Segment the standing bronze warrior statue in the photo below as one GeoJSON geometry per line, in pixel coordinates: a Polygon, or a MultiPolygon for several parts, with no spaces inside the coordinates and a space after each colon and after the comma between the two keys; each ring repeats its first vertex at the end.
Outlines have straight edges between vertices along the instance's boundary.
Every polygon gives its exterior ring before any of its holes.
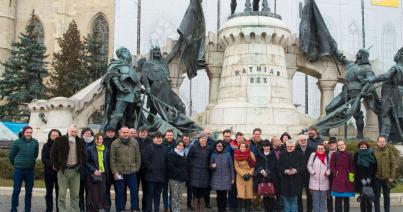
{"type": "Polygon", "coordinates": [[[401,89],[403,85],[403,48],[401,48],[396,54],[394,58],[396,64],[385,73],[377,76],[372,76],[367,79],[368,82],[371,83],[383,82],[381,92],[381,110],[380,117],[381,122],[380,127],[380,134],[388,139],[393,142],[401,141],[403,139],[402,126],[403,113],[402,96],[401,89]]]}

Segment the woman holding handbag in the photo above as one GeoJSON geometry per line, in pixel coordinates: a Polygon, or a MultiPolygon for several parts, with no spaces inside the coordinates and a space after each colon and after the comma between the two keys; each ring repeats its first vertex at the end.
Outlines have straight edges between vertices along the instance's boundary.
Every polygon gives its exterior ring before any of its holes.
{"type": "Polygon", "coordinates": [[[254,154],[250,150],[248,144],[242,141],[238,146],[238,148],[234,152],[234,163],[236,174],[236,180],[238,204],[238,209],[242,210],[242,208],[245,208],[245,211],[249,212],[251,207],[251,201],[253,198],[253,183],[252,174],[253,176],[256,160],[254,154]]]}
{"type": "Polygon", "coordinates": [[[222,140],[218,140],[214,146],[214,150],[211,156],[210,161],[210,166],[212,178],[211,179],[211,190],[215,190],[217,194],[217,203],[218,211],[221,212],[225,211],[227,206],[227,199],[228,191],[231,190],[232,185],[234,182],[235,175],[234,172],[234,168],[230,152],[224,152],[224,148],[225,144],[222,140]]]}
{"type": "Polygon", "coordinates": [[[104,146],[102,134],[97,134],[95,138],[95,145],[91,146],[87,148],[86,161],[87,180],[88,192],[88,211],[92,212],[96,212],[104,208],[104,198],[106,190],[106,180],[109,179],[109,166],[108,149],[104,146]]]}
{"type": "Polygon", "coordinates": [[[346,146],[344,140],[339,140],[337,143],[338,151],[332,154],[330,161],[330,165],[331,171],[333,178],[331,189],[331,195],[335,197],[335,212],[348,212],[350,208],[349,198],[355,196],[354,187],[354,178],[353,157],[351,153],[346,150],[346,146]]]}
{"type": "Polygon", "coordinates": [[[329,188],[329,178],[330,174],[329,159],[326,153],[324,144],[318,144],[316,152],[312,153],[309,159],[307,167],[308,171],[310,175],[309,182],[309,188],[312,195],[312,199],[313,211],[318,212],[325,212],[326,208],[326,201],[327,195],[329,188]]]}
{"type": "Polygon", "coordinates": [[[377,171],[377,162],[374,155],[373,150],[369,148],[369,144],[365,141],[358,142],[358,148],[359,148],[356,152],[354,156],[354,166],[356,171],[355,182],[355,186],[356,192],[360,194],[359,201],[360,199],[360,206],[361,212],[372,212],[372,203],[374,200],[374,188],[373,190],[375,179],[375,175],[377,171]]]}
{"type": "Polygon", "coordinates": [[[275,198],[275,191],[274,184],[278,183],[278,178],[276,164],[277,162],[275,154],[271,150],[271,144],[269,140],[264,140],[263,144],[259,150],[259,153],[256,158],[256,164],[254,176],[255,176],[254,181],[254,190],[259,195],[263,196],[263,200],[264,208],[265,212],[271,212],[274,210],[275,198]]]}

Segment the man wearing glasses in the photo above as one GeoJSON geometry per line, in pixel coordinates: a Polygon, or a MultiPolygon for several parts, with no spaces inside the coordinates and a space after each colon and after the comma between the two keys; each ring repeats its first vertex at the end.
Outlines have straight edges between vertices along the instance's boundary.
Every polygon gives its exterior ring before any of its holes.
{"type": "MultiPolygon", "coordinates": [[[[296,148],[296,150],[301,152],[303,154],[304,160],[303,159],[304,164],[303,173],[300,173],[302,177],[303,181],[303,187],[305,191],[307,198],[307,202],[306,207],[307,205],[307,211],[310,212],[312,211],[312,198],[311,193],[309,189],[309,180],[310,176],[307,170],[307,165],[310,157],[313,152],[315,152],[315,149],[308,145],[308,137],[305,135],[301,135],[299,136],[298,137],[298,144],[296,148]]],[[[302,195],[302,191],[298,196],[298,211],[301,212],[303,211],[302,195]]]]}

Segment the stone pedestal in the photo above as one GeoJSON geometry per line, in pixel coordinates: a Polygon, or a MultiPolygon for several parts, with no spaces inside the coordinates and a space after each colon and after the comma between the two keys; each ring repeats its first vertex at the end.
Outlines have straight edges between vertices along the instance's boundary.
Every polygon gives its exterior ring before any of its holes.
{"type": "Polygon", "coordinates": [[[220,131],[230,127],[234,132],[239,131],[250,135],[255,127],[261,127],[265,136],[277,135],[286,131],[294,135],[310,124],[305,115],[298,112],[292,102],[289,77],[286,67],[285,47],[290,35],[290,31],[282,20],[273,17],[252,15],[246,16],[233,17],[223,24],[218,36],[220,44],[224,49],[224,58],[216,103],[208,115],[207,127],[220,131]]]}

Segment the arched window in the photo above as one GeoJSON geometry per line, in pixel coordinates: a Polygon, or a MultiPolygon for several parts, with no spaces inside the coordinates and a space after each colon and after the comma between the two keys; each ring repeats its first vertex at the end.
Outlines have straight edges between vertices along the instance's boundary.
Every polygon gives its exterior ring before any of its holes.
{"type": "Polygon", "coordinates": [[[44,45],[44,30],[43,26],[40,21],[38,17],[33,15],[32,20],[33,18],[32,23],[34,27],[33,30],[33,34],[36,38],[39,43],[43,45],[44,45]]]}
{"type": "Polygon", "coordinates": [[[382,58],[383,68],[385,71],[391,67],[394,63],[393,59],[394,53],[395,50],[396,52],[396,33],[395,28],[391,25],[386,25],[383,30],[382,39],[382,58]]]}
{"type": "Polygon", "coordinates": [[[104,60],[107,60],[108,55],[109,39],[109,26],[106,19],[103,15],[99,14],[94,20],[91,27],[92,34],[102,43],[101,52],[102,56],[104,60]]]}

